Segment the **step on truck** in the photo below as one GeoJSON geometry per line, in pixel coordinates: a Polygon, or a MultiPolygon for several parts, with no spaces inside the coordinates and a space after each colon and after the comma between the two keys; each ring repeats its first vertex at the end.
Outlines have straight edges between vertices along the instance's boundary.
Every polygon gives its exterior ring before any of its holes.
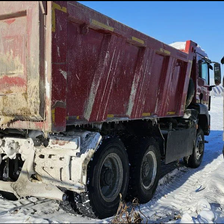
{"type": "Polygon", "coordinates": [[[216,84],[220,81],[220,64],[210,60],[205,52],[194,42],[189,40],[168,45],[129,27],[74,1],[1,1],[0,6],[0,192],[3,197],[13,200],[30,196],[48,198],[57,200],[62,208],[72,211],[77,211],[89,217],[105,218],[114,215],[118,208],[120,197],[125,200],[138,199],[139,203],[146,203],[152,198],[158,184],[162,160],[166,164],[182,159],[188,167],[198,167],[201,163],[204,151],[204,135],[210,135],[210,102],[209,91],[213,88],[210,84],[210,70],[214,69],[216,84]]]}

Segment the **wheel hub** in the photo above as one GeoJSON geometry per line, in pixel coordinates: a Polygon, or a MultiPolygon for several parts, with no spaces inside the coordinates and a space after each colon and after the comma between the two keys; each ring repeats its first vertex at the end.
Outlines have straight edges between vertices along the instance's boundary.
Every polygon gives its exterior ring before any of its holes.
{"type": "Polygon", "coordinates": [[[103,186],[108,186],[112,184],[114,175],[113,174],[112,170],[107,167],[106,167],[103,172],[102,180],[103,182],[103,186]]]}
{"type": "Polygon", "coordinates": [[[148,162],[144,162],[143,164],[143,168],[142,172],[143,178],[147,177],[149,175],[150,171],[150,164],[148,162]]]}
{"type": "Polygon", "coordinates": [[[201,141],[199,144],[199,153],[202,154],[203,152],[203,143],[201,141]]]}
{"type": "Polygon", "coordinates": [[[196,157],[198,160],[201,156],[203,152],[203,141],[201,136],[198,136],[196,146],[196,157]]]}
{"type": "Polygon", "coordinates": [[[114,201],[117,197],[121,189],[123,181],[123,169],[122,162],[120,158],[117,154],[113,153],[110,154],[109,153],[105,159],[104,158],[103,164],[101,168],[100,181],[100,191],[101,195],[105,201],[109,202],[114,201]]]}
{"type": "Polygon", "coordinates": [[[145,154],[145,155],[142,162],[140,174],[140,178],[143,186],[145,189],[150,189],[150,188],[153,184],[155,180],[156,176],[157,164],[156,157],[154,153],[155,152],[150,151],[145,154]]]}

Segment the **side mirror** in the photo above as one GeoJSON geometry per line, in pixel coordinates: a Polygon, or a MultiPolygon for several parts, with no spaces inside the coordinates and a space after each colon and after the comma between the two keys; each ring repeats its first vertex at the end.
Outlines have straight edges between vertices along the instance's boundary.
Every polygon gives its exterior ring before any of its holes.
{"type": "MultiPolygon", "coordinates": [[[[221,82],[221,68],[219,63],[214,63],[214,77],[215,85],[219,85],[221,82]]],[[[224,63],[224,58],[223,61],[224,63]]]]}
{"type": "Polygon", "coordinates": [[[224,64],[224,56],[221,60],[221,64],[224,64]]]}

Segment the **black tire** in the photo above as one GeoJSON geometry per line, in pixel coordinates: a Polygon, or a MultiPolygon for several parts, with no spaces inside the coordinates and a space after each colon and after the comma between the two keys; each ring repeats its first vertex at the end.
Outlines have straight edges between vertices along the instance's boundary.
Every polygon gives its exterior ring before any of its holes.
{"type": "Polygon", "coordinates": [[[190,156],[186,157],[183,159],[186,166],[193,168],[195,168],[199,167],[202,161],[202,160],[204,153],[204,133],[202,129],[200,127],[197,131],[196,137],[194,145],[193,152],[190,156]]]}
{"type": "Polygon", "coordinates": [[[8,200],[15,201],[19,200],[18,199],[13,193],[8,192],[0,191],[0,195],[4,198],[8,200]]]}
{"type": "Polygon", "coordinates": [[[131,165],[130,172],[129,195],[130,199],[138,198],[139,203],[145,203],[149,201],[153,196],[157,187],[160,178],[161,168],[161,158],[160,153],[159,146],[155,139],[151,137],[151,138],[146,137],[146,138],[141,139],[133,145],[132,150],[130,153],[130,161],[131,165]]]}
{"type": "Polygon", "coordinates": [[[190,78],[189,83],[187,95],[185,108],[187,108],[190,104],[192,101],[193,97],[195,93],[195,87],[194,82],[192,78],[190,78]]]}
{"type": "Polygon", "coordinates": [[[57,204],[58,202],[60,208],[66,212],[74,214],[79,214],[79,212],[76,205],[76,200],[78,197],[77,198],[77,193],[67,190],[64,193],[67,195],[67,199],[64,201],[57,201],[57,204]]]}
{"type": "MultiPolygon", "coordinates": [[[[19,199],[12,193],[3,191],[0,191],[0,195],[4,198],[8,200],[10,200],[15,201],[19,199]]],[[[2,160],[1,164],[0,165],[0,180],[3,180],[3,171],[5,164],[5,160],[2,160]]]]}
{"type": "Polygon", "coordinates": [[[94,218],[100,218],[100,219],[112,216],[116,213],[119,205],[121,192],[122,198],[126,197],[128,187],[129,179],[129,165],[128,156],[126,152],[125,148],[122,142],[117,138],[109,138],[104,140],[99,148],[94,155],[93,160],[91,160],[88,166],[88,176],[87,193],[80,194],[80,198],[77,201],[76,205],[81,214],[94,218]]]}

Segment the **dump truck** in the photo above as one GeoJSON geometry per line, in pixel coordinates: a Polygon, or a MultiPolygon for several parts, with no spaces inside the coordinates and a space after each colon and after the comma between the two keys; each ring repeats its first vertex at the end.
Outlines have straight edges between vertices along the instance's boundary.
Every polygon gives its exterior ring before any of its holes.
{"type": "Polygon", "coordinates": [[[201,163],[204,151],[204,136],[210,133],[210,100],[209,93],[211,89],[209,71],[214,68],[215,80],[220,80],[220,64],[210,60],[205,52],[192,40],[171,45],[166,44],[140,32],[74,1],[1,1],[0,6],[0,149],[0,192],[3,197],[14,200],[30,196],[48,198],[58,201],[61,207],[68,211],[77,211],[84,215],[101,219],[115,214],[121,199],[130,201],[136,197],[140,203],[146,203],[152,198],[159,181],[162,161],[166,164],[182,159],[188,167],[198,167],[201,163]]]}

